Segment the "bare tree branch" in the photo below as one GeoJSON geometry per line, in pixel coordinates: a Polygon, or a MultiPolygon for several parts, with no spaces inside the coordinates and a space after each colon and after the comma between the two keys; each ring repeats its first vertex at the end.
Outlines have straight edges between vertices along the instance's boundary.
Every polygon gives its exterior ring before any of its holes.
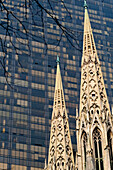
{"type": "Polygon", "coordinates": [[[43,1],[39,0],[24,0],[24,2],[20,4],[20,7],[24,9],[23,12],[23,16],[19,17],[15,11],[19,8],[19,7],[18,5],[14,5],[14,10],[8,6],[7,2],[0,0],[0,10],[4,17],[3,23],[1,20],[0,27],[4,30],[4,34],[0,36],[0,46],[3,53],[3,58],[0,59],[0,64],[4,71],[4,75],[8,84],[12,86],[8,81],[8,79],[9,75],[10,75],[6,69],[6,65],[7,47],[7,43],[10,44],[11,49],[15,51],[15,53],[18,57],[18,63],[23,70],[24,70],[23,63],[22,64],[19,57],[19,53],[25,54],[24,53],[24,52],[19,46],[19,44],[23,45],[28,50],[26,55],[30,56],[31,55],[30,40],[31,39],[34,41],[39,41],[39,39],[44,43],[45,47],[45,54],[47,53],[48,47],[48,41],[46,35],[46,30],[47,24],[45,20],[45,15],[50,17],[55,25],[57,25],[60,30],[59,37],[54,43],[54,46],[58,47],[64,36],[71,45],[73,47],[81,52],[81,48],[78,42],[78,39],[81,34],[81,33],[77,34],[77,31],[73,30],[68,27],[63,25],[62,22],[64,18],[59,19],[55,9],[54,6],[55,3],[61,3],[67,13],[67,16],[69,16],[71,21],[73,19],[71,14],[70,11],[66,5],[64,0],[55,1],[51,0],[47,0],[47,8],[43,3],[43,1]],[[39,27],[40,24],[41,32],[42,34],[39,33],[35,36],[28,26],[32,25],[38,27],[39,27]],[[40,20],[39,23],[36,19],[37,16],[40,20]],[[12,22],[15,22],[15,26],[12,25],[12,22]],[[32,23],[31,23],[30,22],[30,18],[28,17],[31,17],[32,23]],[[12,40],[16,39],[15,40],[15,41],[12,40]]]}

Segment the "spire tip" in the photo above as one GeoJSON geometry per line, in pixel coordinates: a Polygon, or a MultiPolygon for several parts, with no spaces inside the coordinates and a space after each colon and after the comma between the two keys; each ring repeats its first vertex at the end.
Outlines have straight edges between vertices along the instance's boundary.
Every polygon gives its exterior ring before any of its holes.
{"type": "Polygon", "coordinates": [[[88,6],[86,0],[84,0],[84,8],[88,8],[88,6]]]}
{"type": "Polygon", "coordinates": [[[59,56],[57,54],[57,60],[56,61],[58,65],[60,62],[59,56]]]}

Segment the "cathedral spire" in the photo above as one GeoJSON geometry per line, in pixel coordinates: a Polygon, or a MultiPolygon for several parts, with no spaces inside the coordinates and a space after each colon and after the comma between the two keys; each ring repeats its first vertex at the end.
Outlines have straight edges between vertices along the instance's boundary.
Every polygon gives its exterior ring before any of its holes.
{"type": "MultiPolygon", "coordinates": [[[[84,25],[83,49],[82,61],[81,70],[81,79],[80,100],[80,107],[79,112],[80,110],[79,116],[77,119],[77,138],[78,158],[77,156],[78,168],[80,170],[94,170],[99,168],[100,170],[107,169],[111,170],[112,164],[110,168],[110,160],[112,163],[113,159],[110,153],[112,153],[113,155],[112,146],[109,152],[108,144],[110,147],[110,141],[113,136],[111,132],[113,129],[112,119],[109,105],[105,88],[100,62],[98,57],[95,43],[92,30],[90,21],[88,13],[88,9],[86,1],[84,1],[85,12],[84,25]],[[110,131],[107,130],[110,129],[110,131]]],[[[112,145],[113,147],[113,142],[112,145]]]]}
{"type": "Polygon", "coordinates": [[[106,108],[106,109],[110,114],[110,110],[106,92],[104,83],[101,69],[100,64],[99,58],[98,57],[94,39],[92,30],[88,13],[88,10],[86,1],[84,1],[85,12],[84,27],[83,47],[82,65],[81,76],[81,82],[80,107],[80,114],[82,114],[84,109],[91,112],[92,113],[98,110],[98,113],[101,114],[102,108],[106,108]]]}
{"type": "Polygon", "coordinates": [[[68,117],[66,109],[64,95],[62,81],[60,69],[60,64],[59,66],[60,61],[58,55],[57,58],[57,65],[56,80],[55,89],[54,100],[52,116],[51,125],[50,143],[49,148],[48,163],[47,170],[54,169],[63,169],[65,170],[70,169],[74,170],[75,169],[73,153],[71,141],[69,129],[68,117]]]}
{"type": "Polygon", "coordinates": [[[92,54],[96,53],[96,48],[93,35],[91,26],[89,17],[88,12],[88,7],[86,1],[84,1],[85,14],[84,25],[84,34],[83,49],[83,56],[86,55],[92,54]]]}

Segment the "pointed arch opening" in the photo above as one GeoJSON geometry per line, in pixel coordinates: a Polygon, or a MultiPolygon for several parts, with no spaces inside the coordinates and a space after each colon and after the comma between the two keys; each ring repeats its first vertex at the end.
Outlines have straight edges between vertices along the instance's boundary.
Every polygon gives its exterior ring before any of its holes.
{"type": "Polygon", "coordinates": [[[94,154],[95,160],[96,170],[104,170],[103,161],[102,145],[102,140],[101,131],[96,127],[93,132],[93,138],[94,150],[94,154]]]}
{"type": "Polygon", "coordinates": [[[109,151],[109,155],[110,161],[111,169],[113,169],[113,155],[112,148],[113,150],[112,145],[112,136],[110,128],[107,133],[108,147],[109,151]]]}
{"type": "Polygon", "coordinates": [[[87,140],[87,135],[85,131],[83,131],[82,136],[82,154],[83,166],[83,170],[86,170],[86,154],[87,140]]]}

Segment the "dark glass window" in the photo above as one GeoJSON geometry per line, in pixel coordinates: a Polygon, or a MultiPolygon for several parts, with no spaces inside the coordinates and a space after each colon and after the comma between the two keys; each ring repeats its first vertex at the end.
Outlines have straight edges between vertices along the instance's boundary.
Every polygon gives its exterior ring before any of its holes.
{"type": "Polygon", "coordinates": [[[86,152],[87,140],[87,136],[85,132],[84,132],[82,137],[83,143],[83,162],[84,166],[83,164],[85,170],[86,168],[86,152]]]}
{"type": "Polygon", "coordinates": [[[113,159],[112,146],[112,142],[111,131],[109,130],[107,134],[108,144],[109,149],[109,153],[110,161],[111,169],[113,169],[113,159]]]}
{"type": "Polygon", "coordinates": [[[93,132],[93,136],[94,146],[94,150],[95,160],[96,170],[104,170],[103,163],[102,148],[101,134],[98,128],[96,128],[93,132]]]}

